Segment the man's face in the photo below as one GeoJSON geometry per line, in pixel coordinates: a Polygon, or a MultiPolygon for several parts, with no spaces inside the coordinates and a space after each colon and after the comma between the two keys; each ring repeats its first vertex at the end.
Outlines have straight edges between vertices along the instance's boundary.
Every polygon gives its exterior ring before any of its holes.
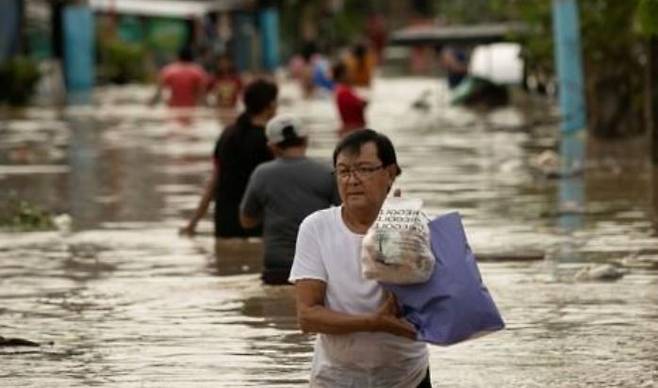
{"type": "Polygon", "coordinates": [[[391,165],[385,168],[377,155],[377,148],[374,142],[369,142],[362,145],[359,152],[355,154],[344,152],[338,154],[335,167],[337,183],[341,199],[346,209],[369,208],[373,210],[379,210],[395,178],[395,166],[391,165]]]}

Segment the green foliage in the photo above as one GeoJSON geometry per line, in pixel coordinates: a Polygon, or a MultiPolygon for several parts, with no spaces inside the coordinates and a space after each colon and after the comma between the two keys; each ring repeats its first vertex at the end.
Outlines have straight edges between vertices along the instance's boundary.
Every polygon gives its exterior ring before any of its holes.
{"type": "Polygon", "coordinates": [[[597,62],[601,61],[622,63],[631,60],[631,53],[634,47],[639,41],[638,37],[632,27],[634,14],[638,1],[634,0],[617,1],[613,0],[601,0],[594,2],[590,0],[579,0],[581,23],[581,30],[583,38],[583,50],[587,60],[597,62]]]}
{"type": "MultiPolygon", "coordinates": [[[[551,2],[546,0],[529,0],[525,1],[516,1],[512,13],[511,20],[520,20],[526,22],[529,31],[525,34],[521,34],[511,37],[522,44],[524,59],[528,68],[545,73],[550,73],[554,71],[554,52],[551,7],[551,2]]],[[[502,0],[495,1],[497,10],[502,13],[506,9],[503,3],[509,3],[502,0]]]]}
{"type": "Polygon", "coordinates": [[[658,0],[640,0],[636,13],[636,20],[638,31],[645,36],[658,36],[658,0]]]}
{"type": "Polygon", "coordinates": [[[5,102],[11,105],[21,106],[27,104],[34,93],[37,83],[40,77],[39,70],[35,61],[27,57],[18,56],[11,58],[0,65],[0,103],[5,102]]]}
{"type": "Polygon", "coordinates": [[[126,43],[116,39],[105,41],[99,41],[99,48],[101,60],[99,67],[99,76],[105,80],[121,84],[131,82],[142,82],[146,80],[147,74],[145,66],[146,58],[146,51],[142,45],[134,43],[126,43]]]}
{"type": "Polygon", "coordinates": [[[52,219],[52,215],[48,212],[41,209],[34,205],[22,200],[11,198],[4,203],[0,208],[0,229],[12,231],[18,231],[23,232],[27,231],[48,230],[54,229],[54,225],[52,219]]]}
{"type": "Polygon", "coordinates": [[[188,40],[188,31],[184,20],[169,18],[150,18],[147,23],[146,28],[146,34],[148,47],[157,51],[173,52],[174,53],[188,40]]]}
{"type": "Polygon", "coordinates": [[[440,17],[444,19],[451,24],[465,24],[463,25],[485,23],[499,21],[508,16],[508,10],[500,8],[505,7],[502,1],[496,0],[439,0],[437,8],[440,17]]]}
{"type": "Polygon", "coordinates": [[[302,21],[309,18],[314,21],[317,32],[317,42],[322,49],[329,48],[334,48],[354,43],[355,39],[360,37],[364,32],[367,17],[369,10],[373,9],[372,1],[358,0],[344,0],[341,9],[335,12],[323,2],[308,0],[281,0],[281,14],[280,33],[285,56],[300,51],[303,43],[303,38],[301,30],[302,21]]]}
{"type": "Polygon", "coordinates": [[[643,119],[645,74],[643,57],[646,57],[646,48],[642,38],[634,27],[636,11],[638,8],[639,0],[618,1],[614,0],[579,0],[585,69],[587,98],[590,127],[594,133],[601,136],[610,137],[638,133],[644,130],[645,123],[643,119]]]}
{"type": "Polygon", "coordinates": [[[332,18],[328,19],[329,23],[324,26],[324,32],[333,34],[334,42],[335,44],[342,45],[352,42],[356,36],[357,37],[363,33],[366,20],[366,13],[363,8],[362,2],[355,0],[347,0],[344,4],[344,9],[336,14],[332,18]]]}

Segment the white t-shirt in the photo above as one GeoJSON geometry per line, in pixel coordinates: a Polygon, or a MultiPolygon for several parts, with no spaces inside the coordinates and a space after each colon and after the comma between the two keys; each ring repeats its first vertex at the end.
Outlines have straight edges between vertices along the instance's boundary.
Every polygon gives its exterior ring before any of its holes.
{"type": "MultiPolygon", "coordinates": [[[[360,255],[363,236],[350,231],[344,223],[341,214],[341,207],[333,207],[310,214],[299,227],[294,260],[289,280],[293,282],[302,279],[316,279],[326,282],[325,307],[334,311],[358,315],[374,313],[385,301],[384,289],[375,281],[364,279],[361,274],[361,264],[360,255]]],[[[371,387],[402,388],[415,387],[424,379],[428,366],[427,344],[382,332],[357,332],[344,335],[318,334],[315,345],[311,379],[311,387],[371,387]]]]}

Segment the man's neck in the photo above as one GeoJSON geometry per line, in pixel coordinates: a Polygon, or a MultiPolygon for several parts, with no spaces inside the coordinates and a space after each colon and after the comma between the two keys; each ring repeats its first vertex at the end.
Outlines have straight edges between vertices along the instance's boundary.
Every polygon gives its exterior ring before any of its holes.
{"type": "Polygon", "coordinates": [[[251,124],[254,126],[261,127],[265,127],[267,123],[269,120],[269,116],[265,114],[259,114],[257,115],[253,115],[250,119],[251,124]]]}
{"type": "Polygon", "coordinates": [[[360,234],[365,234],[372,224],[376,221],[379,211],[375,211],[372,209],[352,209],[349,213],[343,206],[342,212],[342,216],[345,223],[350,230],[355,233],[360,234]]]}
{"type": "Polygon", "coordinates": [[[280,157],[283,159],[296,159],[300,158],[305,157],[306,153],[306,147],[302,146],[297,146],[293,147],[290,147],[285,149],[281,151],[280,157]]]}

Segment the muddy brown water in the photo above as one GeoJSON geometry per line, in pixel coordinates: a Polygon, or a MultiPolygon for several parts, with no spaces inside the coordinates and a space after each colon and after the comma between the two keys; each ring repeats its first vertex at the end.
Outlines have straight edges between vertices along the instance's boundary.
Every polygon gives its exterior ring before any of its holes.
{"type": "MultiPolygon", "coordinates": [[[[70,106],[62,110],[35,107],[5,115],[0,125],[0,200],[19,197],[72,218],[72,232],[0,233],[0,335],[44,343],[40,348],[0,347],[0,387],[302,387],[307,383],[313,338],[297,331],[292,288],[263,286],[258,278],[260,261],[239,248],[215,260],[210,218],[200,225],[201,235],[193,239],[179,238],[176,232],[196,204],[201,186],[211,167],[209,156],[222,127],[211,110],[195,111],[192,126],[182,127],[165,108],[147,108],[144,103],[152,91],[143,87],[97,89],[92,106],[70,106]]],[[[430,216],[456,209],[462,213],[471,244],[487,260],[480,263],[481,272],[508,325],[505,331],[447,348],[430,347],[432,381],[439,387],[657,387],[658,381],[658,269],[653,264],[658,258],[658,175],[642,157],[643,141],[613,145],[588,142],[589,162],[584,176],[568,180],[547,179],[533,167],[540,151],[558,148],[557,128],[513,107],[485,115],[449,106],[444,85],[430,78],[379,79],[371,93],[367,117],[372,127],[389,134],[398,149],[403,172],[397,184],[407,196],[421,197],[430,216]],[[629,273],[615,281],[574,281],[574,276],[585,264],[622,262],[629,273]],[[583,201],[579,207],[565,206],[559,194],[564,188],[578,191],[583,201]],[[420,109],[411,106],[424,90],[430,91],[420,109]]],[[[301,101],[295,85],[284,84],[280,111],[299,115],[312,132],[310,155],[328,161],[335,141],[336,114],[329,98],[301,101]]],[[[556,114],[551,107],[541,107],[550,116],[556,114]]]]}

